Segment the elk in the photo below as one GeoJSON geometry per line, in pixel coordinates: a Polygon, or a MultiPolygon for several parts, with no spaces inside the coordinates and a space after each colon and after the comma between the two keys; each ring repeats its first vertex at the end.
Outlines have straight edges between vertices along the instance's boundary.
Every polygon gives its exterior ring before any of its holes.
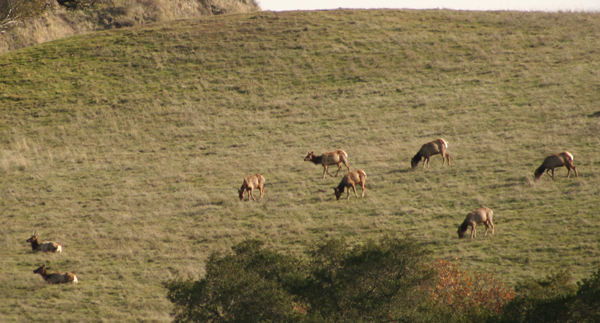
{"type": "Polygon", "coordinates": [[[492,236],[494,233],[494,225],[492,221],[493,214],[492,210],[486,207],[481,207],[469,213],[464,221],[460,226],[457,232],[458,232],[459,240],[463,238],[468,228],[468,226],[472,226],[471,233],[471,240],[476,236],[476,228],[477,224],[483,223],[486,227],[484,235],[485,237],[491,225],[492,231],[492,236]]]}
{"type": "Polygon", "coordinates": [[[324,168],[322,180],[325,178],[325,172],[332,177],[335,177],[328,172],[328,167],[331,165],[338,165],[338,170],[335,176],[336,177],[342,169],[342,162],[347,168],[350,172],[350,167],[347,160],[348,154],[340,149],[335,151],[323,153],[321,156],[317,156],[312,152],[308,153],[304,160],[305,161],[311,161],[316,165],[321,164],[324,168]]]}
{"type": "Polygon", "coordinates": [[[349,199],[349,188],[352,187],[354,191],[356,198],[358,198],[355,187],[356,184],[361,185],[362,189],[362,193],[361,197],[364,197],[365,191],[366,190],[365,185],[367,174],[362,170],[359,169],[354,171],[346,173],[342,179],[342,180],[338,186],[333,188],[335,192],[336,200],[339,200],[345,189],[347,189],[347,199],[349,199]]]}
{"type": "Polygon", "coordinates": [[[544,160],[541,166],[535,170],[535,180],[537,180],[544,174],[544,170],[553,180],[555,179],[554,175],[556,167],[561,167],[565,166],[568,170],[567,177],[568,179],[572,168],[575,173],[576,177],[578,177],[578,174],[576,168],[573,163],[573,155],[567,151],[549,156],[547,156],[544,160]],[[553,171],[550,175],[549,171],[553,171]]]}
{"type": "Polygon", "coordinates": [[[244,201],[244,194],[247,190],[248,194],[248,201],[250,200],[250,196],[255,202],[256,200],[253,195],[253,190],[257,187],[260,191],[260,200],[263,197],[265,180],[263,176],[259,174],[255,174],[255,175],[244,178],[244,182],[239,190],[238,189],[240,201],[244,201]]]}
{"type": "Polygon", "coordinates": [[[46,270],[46,266],[44,265],[33,271],[34,274],[40,274],[44,280],[48,283],[52,284],[67,283],[78,283],[78,279],[76,275],[70,272],[60,273],[56,273],[48,274],[46,270]]]}
{"type": "Polygon", "coordinates": [[[434,155],[441,154],[443,161],[442,165],[443,167],[447,159],[448,165],[450,165],[450,156],[447,152],[448,146],[447,142],[442,138],[429,142],[423,145],[417,154],[412,158],[411,163],[412,168],[415,169],[423,157],[423,169],[427,162],[427,168],[429,168],[430,157],[434,155]]]}
{"type": "Polygon", "coordinates": [[[48,241],[41,243],[40,243],[36,232],[34,232],[32,236],[27,240],[25,241],[31,243],[32,250],[35,251],[54,252],[58,253],[62,252],[62,245],[59,244],[53,241],[48,241]]]}

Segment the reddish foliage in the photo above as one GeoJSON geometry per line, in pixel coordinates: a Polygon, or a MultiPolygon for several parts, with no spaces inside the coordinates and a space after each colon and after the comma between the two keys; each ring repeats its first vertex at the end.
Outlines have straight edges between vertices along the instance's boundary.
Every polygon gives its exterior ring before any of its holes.
{"type": "Polygon", "coordinates": [[[299,314],[300,314],[304,315],[308,313],[308,304],[300,302],[293,302],[292,305],[293,310],[299,314]]]}
{"type": "Polygon", "coordinates": [[[471,273],[460,270],[457,265],[443,260],[438,259],[432,266],[438,273],[438,281],[435,287],[431,291],[432,300],[439,305],[450,308],[456,312],[465,312],[473,308],[487,308],[496,314],[501,315],[503,306],[515,297],[515,291],[502,282],[491,274],[484,274],[475,272],[471,273]]]}

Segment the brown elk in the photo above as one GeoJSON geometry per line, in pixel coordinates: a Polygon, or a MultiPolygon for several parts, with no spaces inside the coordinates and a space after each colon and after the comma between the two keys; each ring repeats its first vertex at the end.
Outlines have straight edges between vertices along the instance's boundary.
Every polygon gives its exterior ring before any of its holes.
{"type": "Polygon", "coordinates": [[[263,176],[259,174],[255,174],[255,175],[244,178],[244,182],[239,190],[238,189],[240,201],[244,201],[244,195],[247,190],[248,194],[248,202],[252,198],[255,202],[256,200],[253,195],[253,190],[257,187],[260,191],[260,200],[263,197],[265,180],[263,176]]]}
{"type": "Polygon", "coordinates": [[[326,178],[325,177],[325,172],[332,177],[335,177],[328,172],[328,167],[331,165],[338,165],[338,170],[335,176],[336,177],[342,169],[342,162],[347,168],[350,172],[350,167],[347,160],[348,154],[340,149],[338,150],[324,153],[320,156],[315,155],[314,152],[309,152],[303,161],[312,161],[315,165],[320,164],[324,167],[323,175],[322,179],[326,178]]]}
{"type": "Polygon", "coordinates": [[[58,253],[62,252],[62,245],[52,241],[48,241],[41,243],[40,243],[36,232],[34,232],[32,236],[27,240],[25,241],[31,243],[32,250],[35,251],[54,252],[58,253]]]}
{"type": "Polygon", "coordinates": [[[486,207],[481,207],[469,213],[464,221],[459,228],[457,232],[458,232],[459,240],[463,238],[468,228],[468,226],[472,226],[471,233],[471,239],[476,237],[476,228],[477,224],[483,223],[486,227],[485,231],[484,236],[486,236],[490,226],[491,226],[493,236],[494,232],[494,225],[492,221],[493,215],[493,211],[486,207]]]}
{"type": "Polygon", "coordinates": [[[76,275],[72,273],[68,272],[62,273],[56,273],[48,274],[46,270],[46,266],[44,265],[33,271],[34,274],[40,274],[44,280],[48,283],[54,284],[65,283],[78,283],[78,279],[76,275]]]}
{"type": "Polygon", "coordinates": [[[429,142],[423,145],[417,154],[412,158],[411,163],[412,168],[415,169],[423,157],[423,169],[427,162],[427,168],[429,168],[430,157],[434,155],[441,154],[443,161],[442,165],[443,167],[447,159],[448,165],[450,165],[450,156],[447,152],[448,146],[447,142],[442,138],[429,142]]]}
{"type": "Polygon", "coordinates": [[[560,153],[548,156],[544,160],[540,167],[536,169],[535,174],[535,180],[537,180],[544,174],[544,170],[553,180],[555,179],[554,175],[556,167],[567,167],[568,171],[567,177],[568,179],[572,168],[577,178],[578,174],[576,168],[573,163],[573,155],[567,151],[560,153]],[[551,170],[552,174],[549,173],[551,170]]]}
{"type": "Polygon", "coordinates": [[[362,189],[362,193],[361,197],[364,197],[365,191],[366,190],[365,185],[367,174],[362,170],[359,169],[354,171],[346,173],[338,186],[339,187],[334,187],[335,195],[338,201],[346,188],[347,192],[347,199],[349,199],[349,188],[352,187],[354,191],[356,198],[358,198],[355,187],[356,184],[360,185],[362,189]]]}

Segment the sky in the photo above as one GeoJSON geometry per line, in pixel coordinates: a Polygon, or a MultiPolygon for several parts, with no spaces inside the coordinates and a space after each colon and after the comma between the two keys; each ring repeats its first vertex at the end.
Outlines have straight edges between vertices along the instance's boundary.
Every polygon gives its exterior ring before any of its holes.
{"type": "Polygon", "coordinates": [[[278,11],[297,10],[335,9],[340,8],[359,8],[363,9],[376,8],[422,9],[443,9],[466,10],[506,10],[531,11],[600,11],[600,0],[304,0],[300,1],[282,0],[257,0],[262,10],[278,11]]]}

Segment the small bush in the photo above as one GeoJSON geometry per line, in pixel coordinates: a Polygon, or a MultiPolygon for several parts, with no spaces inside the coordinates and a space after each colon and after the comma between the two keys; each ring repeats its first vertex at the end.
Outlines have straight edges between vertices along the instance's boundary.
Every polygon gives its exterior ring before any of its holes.
{"type": "Polygon", "coordinates": [[[584,279],[577,284],[579,288],[570,307],[570,320],[573,322],[583,322],[585,323],[600,322],[600,268],[588,279],[584,279]]]}
{"type": "Polygon", "coordinates": [[[223,256],[217,253],[212,254],[206,266],[207,273],[205,278],[195,282],[172,281],[165,285],[169,291],[168,299],[175,304],[175,322],[212,322],[216,323],[235,322],[295,322],[298,315],[293,307],[294,299],[284,288],[302,266],[295,259],[262,249],[262,242],[251,240],[242,243],[234,247],[235,254],[223,256]]]}
{"type": "Polygon", "coordinates": [[[425,256],[429,253],[410,239],[399,239],[386,237],[377,242],[369,241],[363,245],[351,248],[342,240],[333,239],[312,249],[308,253],[310,259],[309,274],[302,289],[299,293],[303,302],[309,305],[307,310],[314,318],[321,317],[334,322],[379,322],[389,320],[411,320],[418,316],[417,309],[424,298],[423,290],[433,282],[433,272],[425,265],[425,256]]]}
{"type": "Polygon", "coordinates": [[[578,287],[574,284],[570,283],[571,277],[565,270],[554,275],[550,275],[543,279],[531,279],[518,283],[515,289],[517,293],[516,297],[505,307],[503,316],[501,322],[567,322],[568,311],[567,299],[575,295],[578,287]]]}
{"type": "Polygon", "coordinates": [[[570,283],[571,276],[565,271],[536,280],[532,279],[520,283],[516,286],[517,296],[506,307],[501,322],[525,322],[529,323],[546,322],[566,322],[600,322],[600,269],[588,279],[584,279],[576,284],[570,283]]]}
{"type": "Polygon", "coordinates": [[[438,259],[433,267],[438,274],[438,280],[436,286],[431,291],[431,298],[434,306],[443,312],[448,321],[467,322],[480,322],[485,321],[493,317],[499,317],[502,313],[503,307],[515,297],[515,291],[507,286],[507,285],[489,273],[470,273],[460,270],[457,265],[449,262],[438,259]]]}

